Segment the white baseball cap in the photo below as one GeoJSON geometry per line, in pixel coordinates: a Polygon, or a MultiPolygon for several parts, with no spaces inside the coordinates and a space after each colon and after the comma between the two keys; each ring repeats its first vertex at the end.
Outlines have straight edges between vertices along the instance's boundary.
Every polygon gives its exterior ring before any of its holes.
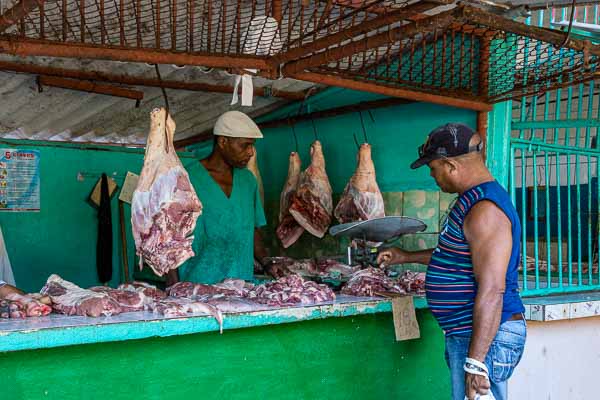
{"type": "Polygon", "coordinates": [[[218,118],[213,129],[213,134],[215,135],[228,137],[256,139],[263,138],[263,135],[254,121],[244,113],[237,111],[227,111],[218,118]]]}

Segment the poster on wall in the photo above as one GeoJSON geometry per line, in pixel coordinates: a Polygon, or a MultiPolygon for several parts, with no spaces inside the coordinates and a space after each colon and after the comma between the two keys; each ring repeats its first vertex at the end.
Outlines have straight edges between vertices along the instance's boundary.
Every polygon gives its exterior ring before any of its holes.
{"type": "Polygon", "coordinates": [[[40,152],[37,150],[26,150],[5,148],[0,150],[0,211],[40,211],[40,166],[39,168],[40,152]]]}

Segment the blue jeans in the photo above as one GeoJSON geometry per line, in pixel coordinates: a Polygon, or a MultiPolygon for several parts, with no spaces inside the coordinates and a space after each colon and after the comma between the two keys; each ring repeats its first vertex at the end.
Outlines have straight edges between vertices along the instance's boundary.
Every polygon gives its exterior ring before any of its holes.
{"type": "MultiPolygon", "coordinates": [[[[488,368],[490,375],[491,390],[496,400],[507,400],[507,382],[522,357],[526,339],[526,323],[522,320],[512,320],[501,324],[486,356],[485,363],[488,368]]],[[[464,361],[467,356],[472,335],[453,335],[446,338],[446,347],[445,358],[451,373],[452,395],[452,400],[464,400],[465,394],[465,373],[463,369],[464,361]]]]}

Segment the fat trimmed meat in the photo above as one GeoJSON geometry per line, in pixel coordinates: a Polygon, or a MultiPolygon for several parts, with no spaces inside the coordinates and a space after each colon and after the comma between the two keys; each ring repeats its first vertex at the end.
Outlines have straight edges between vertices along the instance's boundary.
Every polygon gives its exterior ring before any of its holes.
{"type": "Polygon", "coordinates": [[[331,186],[326,173],[324,157],[320,141],[315,141],[311,147],[311,164],[300,176],[297,190],[290,207],[290,213],[298,223],[302,227],[315,236],[321,238],[325,235],[330,224],[333,207],[331,186]]]}
{"type": "Polygon", "coordinates": [[[335,216],[340,223],[345,223],[358,221],[362,221],[385,216],[384,203],[383,198],[377,183],[375,169],[371,156],[371,146],[365,143],[360,147],[358,155],[358,162],[356,170],[348,183],[334,212],[335,216]]]}
{"type": "Polygon", "coordinates": [[[298,153],[292,152],[289,157],[288,175],[280,197],[279,224],[276,231],[276,235],[280,240],[284,248],[288,248],[296,242],[304,232],[304,228],[298,224],[298,223],[290,213],[290,207],[298,187],[301,170],[301,161],[298,153]]]}
{"type": "Polygon", "coordinates": [[[202,206],[190,182],[188,174],[176,154],[173,144],[173,137],[175,130],[175,124],[164,108],[152,110],[151,121],[142,171],[132,198],[132,215],[131,219],[137,254],[140,256],[140,270],[146,262],[157,275],[161,276],[177,267],[195,254],[192,249],[193,233],[197,219],[201,213],[202,206]]]}

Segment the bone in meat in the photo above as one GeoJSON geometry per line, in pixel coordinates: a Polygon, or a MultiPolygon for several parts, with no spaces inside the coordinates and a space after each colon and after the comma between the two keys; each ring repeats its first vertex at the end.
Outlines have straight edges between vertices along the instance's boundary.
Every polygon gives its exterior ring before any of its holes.
{"type": "Polygon", "coordinates": [[[7,295],[6,294],[5,299],[20,304],[27,317],[33,317],[46,316],[52,312],[52,308],[48,305],[42,303],[36,299],[31,295],[23,295],[16,293],[11,293],[7,295]]]}
{"type": "Polygon", "coordinates": [[[151,112],[151,126],[148,138],[142,171],[132,199],[132,225],[137,253],[140,257],[140,270],[145,262],[160,276],[177,267],[194,255],[192,250],[193,234],[197,219],[201,213],[202,206],[190,182],[188,174],[176,154],[173,144],[175,124],[170,115],[166,121],[166,110],[157,108],[151,112]]]}
{"type": "Polygon", "coordinates": [[[107,316],[121,313],[121,308],[118,303],[105,293],[101,293],[86,289],[80,287],[53,274],[48,279],[46,284],[39,292],[50,297],[53,303],[52,308],[56,312],[68,315],[75,315],[97,317],[102,315],[107,316]]]}
{"type": "Polygon", "coordinates": [[[116,302],[120,307],[122,312],[127,312],[144,311],[145,305],[152,299],[149,299],[141,292],[110,288],[105,286],[90,287],[90,290],[100,293],[104,293],[116,302]]]}
{"type": "Polygon", "coordinates": [[[249,298],[254,301],[272,306],[297,305],[307,305],[332,301],[335,300],[335,295],[331,289],[325,285],[305,280],[297,274],[292,274],[272,282],[268,282],[257,286],[249,293],[249,298]]]}
{"type": "Polygon", "coordinates": [[[288,175],[281,194],[280,199],[279,224],[277,228],[276,233],[284,248],[288,248],[297,241],[304,231],[304,230],[292,216],[289,211],[292,200],[296,193],[298,186],[301,170],[301,161],[299,156],[296,152],[292,152],[289,157],[288,175]]]}
{"type": "Polygon", "coordinates": [[[324,236],[331,222],[331,215],[333,207],[332,202],[332,190],[325,169],[325,162],[320,141],[315,141],[311,147],[311,165],[300,175],[298,187],[290,208],[290,213],[299,224],[306,230],[315,236],[320,238],[324,236]]]}
{"type": "Polygon", "coordinates": [[[365,143],[360,147],[358,157],[358,164],[355,172],[348,183],[333,213],[340,223],[345,223],[357,221],[362,221],[385,216],[384,205],[383,198],[377,183],[375,169],[371,156],[371,146],[365,143]]]}
{"type": "Polygon", "coordinates": [[[383,270],[376,268],[370,267],[365,269],[356,271],[342,289],[340,293],[344,294],[369,297],[376,296],[378,292],[387,292],[403,294],[406,292],[399,282],[387,276],[383,270]]]}

